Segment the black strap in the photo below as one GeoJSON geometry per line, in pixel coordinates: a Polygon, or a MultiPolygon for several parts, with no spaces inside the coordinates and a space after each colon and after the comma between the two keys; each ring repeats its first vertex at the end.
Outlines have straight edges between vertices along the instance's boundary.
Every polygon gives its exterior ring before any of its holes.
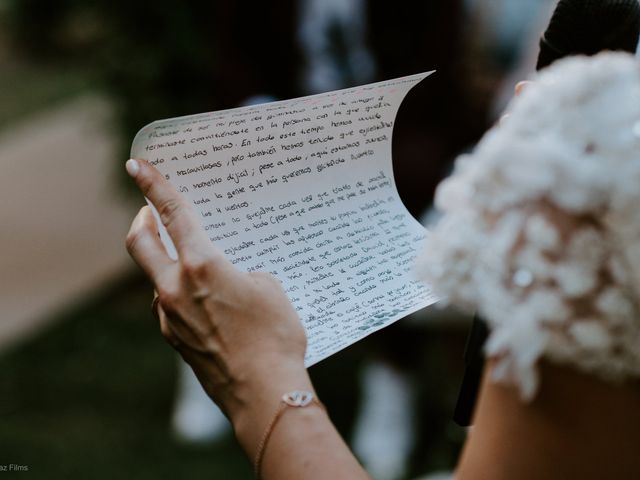
{"type": "Polygon", "coordinates": [[[477,399],[485,361],[483,350],[484,344],[488,336],[488,329],[486,324],[480,317],[476,315],[473,320],[472,326],[468,336],[464,354],[465,370],[456,405],[453,417],[454,421],[459,425],[465,427],[471,425],[474,410],[477,399]]]}

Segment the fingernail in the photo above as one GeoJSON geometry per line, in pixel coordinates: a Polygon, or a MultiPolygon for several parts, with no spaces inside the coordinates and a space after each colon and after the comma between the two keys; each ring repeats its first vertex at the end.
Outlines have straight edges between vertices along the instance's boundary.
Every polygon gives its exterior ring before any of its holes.
{"type": "Polygon", "coordinates": [[[505,114],[501,116],[499,120],[499,125],[502,125],[509,119],[510,115],[511,114],[505,114]]]}
{"type": "Polygon", "coordinates": [[[127,172],[132,178],[136,177],[140,170],[140,166],[138,162],[134,159],[130,159],[126,162],[125,167],[127,172]]]}
{"type": "Polygon", "coordinates": [[[515,92],[518,96],[529,84],[533,83],[530,81],[521,81],[517,83],[515,87],[515,92]]]}

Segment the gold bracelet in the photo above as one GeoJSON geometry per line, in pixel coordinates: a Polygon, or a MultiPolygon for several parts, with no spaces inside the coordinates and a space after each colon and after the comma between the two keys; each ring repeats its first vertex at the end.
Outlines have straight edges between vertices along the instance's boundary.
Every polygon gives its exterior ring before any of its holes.
{"type": "Polygon", "coordinates": [[[267,426],[258,447],[254,464],[254,471],[257,479],[261,479],[261,469],[265,448],[277,422],[287,407],[302,408],[314,404],[324,409],[322,404],[315,396],[312,392],[306,391],[293,391],[283,395],[279,406],[271,420],[267,426]]]}

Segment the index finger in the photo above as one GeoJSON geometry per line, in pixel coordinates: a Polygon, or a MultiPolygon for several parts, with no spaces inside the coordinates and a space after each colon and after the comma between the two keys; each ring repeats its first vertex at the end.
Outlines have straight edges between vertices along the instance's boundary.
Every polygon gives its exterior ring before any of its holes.
{"type": "Polygon", "coordinates": [[[216,250],[203,230],[193,209],[184,196],[179,193],[163,176],[158,170],[145,161],[134,159],[129,159],[126,164],[127,172],[134,180],[139,188],[156,209],[162,222],[173,242],[180,257],[196,254],[203,254],[209,250],[216,250]]]}

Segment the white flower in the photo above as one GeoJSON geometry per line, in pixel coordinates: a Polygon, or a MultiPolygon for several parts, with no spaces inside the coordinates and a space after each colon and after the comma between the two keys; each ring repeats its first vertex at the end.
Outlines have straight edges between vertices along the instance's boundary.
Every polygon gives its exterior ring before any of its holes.
{"type": "Polygon", "coordinates": [[[588,350],[605,350],[610,348],[612,344],[612,339],[608,331],[603,326],[601,322],[597,320],[582,320],[571,324],[569,330],[578,345],[588,350]]]}
{"type": "Polygon", "coordinates": [[[627,320],[632,318],[636,312],[632,304],[620,288],[614,287],[610,287],[603,291],[596,299],[596,307],[602,314],[617,321],[622,320],[627,320]]]}
{"type": "Polygon", "coordinates": [[[556,265],[553,269],[553,276],[563,293],[569,298],[575,298],[583,296],[592,291],[597,286],[597,273],[593,270],[582,264],[577,262],[563,262],[556,265]]]}
{"type": "Polygon", "coordinates": [[[619,53],[608,53],[589,58],[577,57],[558,61],[512,102],[510,120],[490,130],[472,154],[458,158],[453,175],[439,186],[435,203],[445,214],[428,237],[419,267],[421,275],[454,304],[478,311],[493,329],[485,350],[498,359],[493,378],[518,385],[523,398],[532,399],[538,384],[536,362],[544,355],[553,360],[564,362],[614,381],[631,376],[640,378],[640,169],[640,69],[634,57],[619,53]],[[572,217],[566,225],[546,212],[555,210],[562,214],[558,218],[572,217]],[[576,231],[564,232],[576,225],[576,231]]]}
{"type": "Polygon", "coordinates": [[[627,284],[629,280],[629,273],[626,268],[619,256],[613,255],[608,261],[607,265],[610,272],[615,282],[621,284],[627,284]]]}
{"type": "Polygon", "coordinates": [[[553,263],[545,257],[544,252],[541,251],[533,245],[527,243],[515,256],[515,264],[517,268],[523,268],[529,270],[537,281],[545,281],[552,277],[553,271],[553,263]]]}
{"type": "Polygon", "coordinates": [[[558,230],[541,215],[534,215],[527,220],[526,229],[525,231],[528,242],[542,250],[551,250],[556,248],[559,243],[559,235],[558,230]]]}
{"type": "Polygon", "coordinates": [[[550,289],[544,289],[540,288],[531,292],[521,309],[526,309],[532,315],[536,322],[543,323],[561,323],[569,319],[570,310],[560,292],[554,291],[550,289]]]}

